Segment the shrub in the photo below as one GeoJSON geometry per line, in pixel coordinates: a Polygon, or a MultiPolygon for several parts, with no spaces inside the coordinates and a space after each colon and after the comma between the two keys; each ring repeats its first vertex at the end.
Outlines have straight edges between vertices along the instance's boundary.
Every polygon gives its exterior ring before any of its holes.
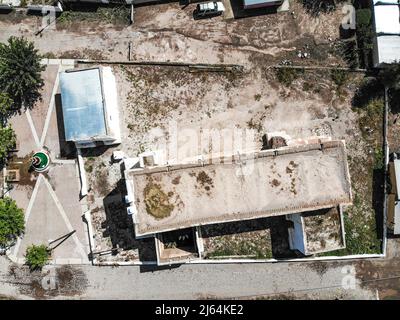
{"type": "Polygon", "coordinates": [[[43,87],[44,83],[41,77],[41,72],[45,69],[41,64],[41,58],[34,46],[33,42],[29,42],[24,38],[10,37],[7,43],[0,43],[0,90],[6,93],[14,102],[14,107],[17,109],[24,105],[25,107],[30,108],[40,97],[40,89],[43,87]]]}
{"type": "Polygon", "coordinates": [[[46,265],[48,261],[50,256],[50,252],[49,248],[45,245],[32,245],[27,248],[25,256],[26,260],[26,264],[30,267],[31,270],[41,269],[44,265],[46,265]]]}
{"type": "Polygon", "coordinates": [[[3,127],[0,124],[0,165],[8,155],[9,152],[14,148],[16,141],[16,136],[11,126],[3,127]]]}

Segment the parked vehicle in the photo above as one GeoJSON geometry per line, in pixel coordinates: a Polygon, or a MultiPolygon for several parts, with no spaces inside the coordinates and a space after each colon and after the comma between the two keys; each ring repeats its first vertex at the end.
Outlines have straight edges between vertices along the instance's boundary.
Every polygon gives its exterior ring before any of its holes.
{"type": "Polygon", "coordinates": [[[215,2],[209,2],[197,4],[195,11],[193,13],[195,19],[205,18],[220,15],[225,11],[225,8],[222,2],[218,2],[214,1],[215,2]]]}

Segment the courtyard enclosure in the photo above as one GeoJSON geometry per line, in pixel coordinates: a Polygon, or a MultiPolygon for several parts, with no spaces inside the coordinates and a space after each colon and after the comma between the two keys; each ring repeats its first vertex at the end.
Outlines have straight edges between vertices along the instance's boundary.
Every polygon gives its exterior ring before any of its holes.
{"type": "Polygon", "coordinates": [[[389,64],[400,60],[400,10],[397,1],[393,0],[379,1],[381,0],[374,0],[374,4],[373,8],[374,14],[374,25],[375,29],[373,58],[375,67],[379,67],[383,64],[389,64]]]}
{"type": "Polygon", "coordinates": [[[66,141],[72,141],[79,147],[95,147],[98,143],[111,144],[116,144],[120,143],[120,136],[117,92],[115,79],[110,67],[99,67],[90,69],[68,71],[61,73],[60,78],[63,118],[64,118],[65,134],[66,141]]]}
{"type": "Polygon", "coordinates": [[[238,159],[229,158],[215,159],[209,163],[178,165],[127,170],[125,174],[128,193],[132,195],[129,210],[135,224],[135,236],[151,235],[156,233],[202,225],[260,218],[297,213],[334,207],[340,204],[349,206],[352,202],[351,187],[344,141],[329,141],[318,144],[312,144],[262,151],[252,154],[243,155],[238,159]]]}
{"type": "Polygon", "coordinates": [[[200,255],[200,250],[198,249],[199,241],[198,230],[194,228],[187,228],[189,229],[184,229],[172,231],[164,233],[160,233],[155,236],[155,245],[158,265],[164,265],[177,264],[199,259],[200,255]]]}
{"type": "Polygon", "coordinates": [[[345,248],[345,237],[342,210],[341,206],[299,214],[291,214],[286,217],[288,220],[293,222],[293,227],[289,229],[289,242],[291,250],[298,250],[305,255],[311,255],[345,248]]]}

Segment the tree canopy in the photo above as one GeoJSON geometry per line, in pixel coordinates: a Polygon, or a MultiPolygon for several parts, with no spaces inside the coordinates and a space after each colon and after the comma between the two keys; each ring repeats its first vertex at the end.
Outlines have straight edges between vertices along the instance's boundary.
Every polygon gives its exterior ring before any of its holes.
{"type": "Polygon", "coordinates": [[[10,198],[6,197],[4,199],[0,199],[0,246],[4,247],[8,245],[24,232],[25,228],[24,214],[22,209],[18,207],[15,201],[10,198]]]}
{"type": "Polygon", "coordinates": [[[18,109],[23,106],[30,108],[40,97],[40,89],[43,87],[44,83],[41,77],[41,73],[45,68],[40,64],[41,58],[33,43],[28,41],[22,37],[10,37],[7,43],[0,43],[0,92],[7,93],[9,97],[14,103],[14,108],[18,109]]]}
{"type": "Polygon", "coordinates": [[[13,104],[13,100],[9,97],[7,93],[0,92],[0,115],[2,122],[3,124],[8,116],[13,104]]]}
{"type": "Polygon", "coordinates": [[[14,131],[11,126],[12,125],[4,126],[0,125],[0,166],[6,158],[9,152],[14,148],[16,141],[16,136],[14,131]]]}

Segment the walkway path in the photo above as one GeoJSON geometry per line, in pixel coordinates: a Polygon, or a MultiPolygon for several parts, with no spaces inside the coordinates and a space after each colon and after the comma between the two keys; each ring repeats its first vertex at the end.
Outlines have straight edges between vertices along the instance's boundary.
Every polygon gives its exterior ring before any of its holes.
{"type": "Polygon", "coordinates": [[[61,152],[56,110],[56,95],[59,89],[59,72],[72,67],[71,61],[50,61],[46,60],[46,69],[43,73],[45,84],[42,101],[38,103],[34,108],[14,117],[10,121],[15,129],[20,146],[17,156],[27,162],[31,153],[38,150],[45,149],[49,151],[52,162],[49,171],[36,177],[31,176],[31,181],[26,184],[16,184],[10,194],[25,211],[26,232],[23,238],[18,240],[17,244],[12,248],[9,257],[15,262],[24,264],[24,255],[27,247],[32,244],[49,244],[49,242],[75,230],[75,233],[52,252],[53,263],[61,264],[65,263],[72,264],[89,263],[88,256],[89,250],[86,229],[81,217],[84,209],[79,201],[79,195],[80,187],[76,161],[59,159],[61,152]]]}

